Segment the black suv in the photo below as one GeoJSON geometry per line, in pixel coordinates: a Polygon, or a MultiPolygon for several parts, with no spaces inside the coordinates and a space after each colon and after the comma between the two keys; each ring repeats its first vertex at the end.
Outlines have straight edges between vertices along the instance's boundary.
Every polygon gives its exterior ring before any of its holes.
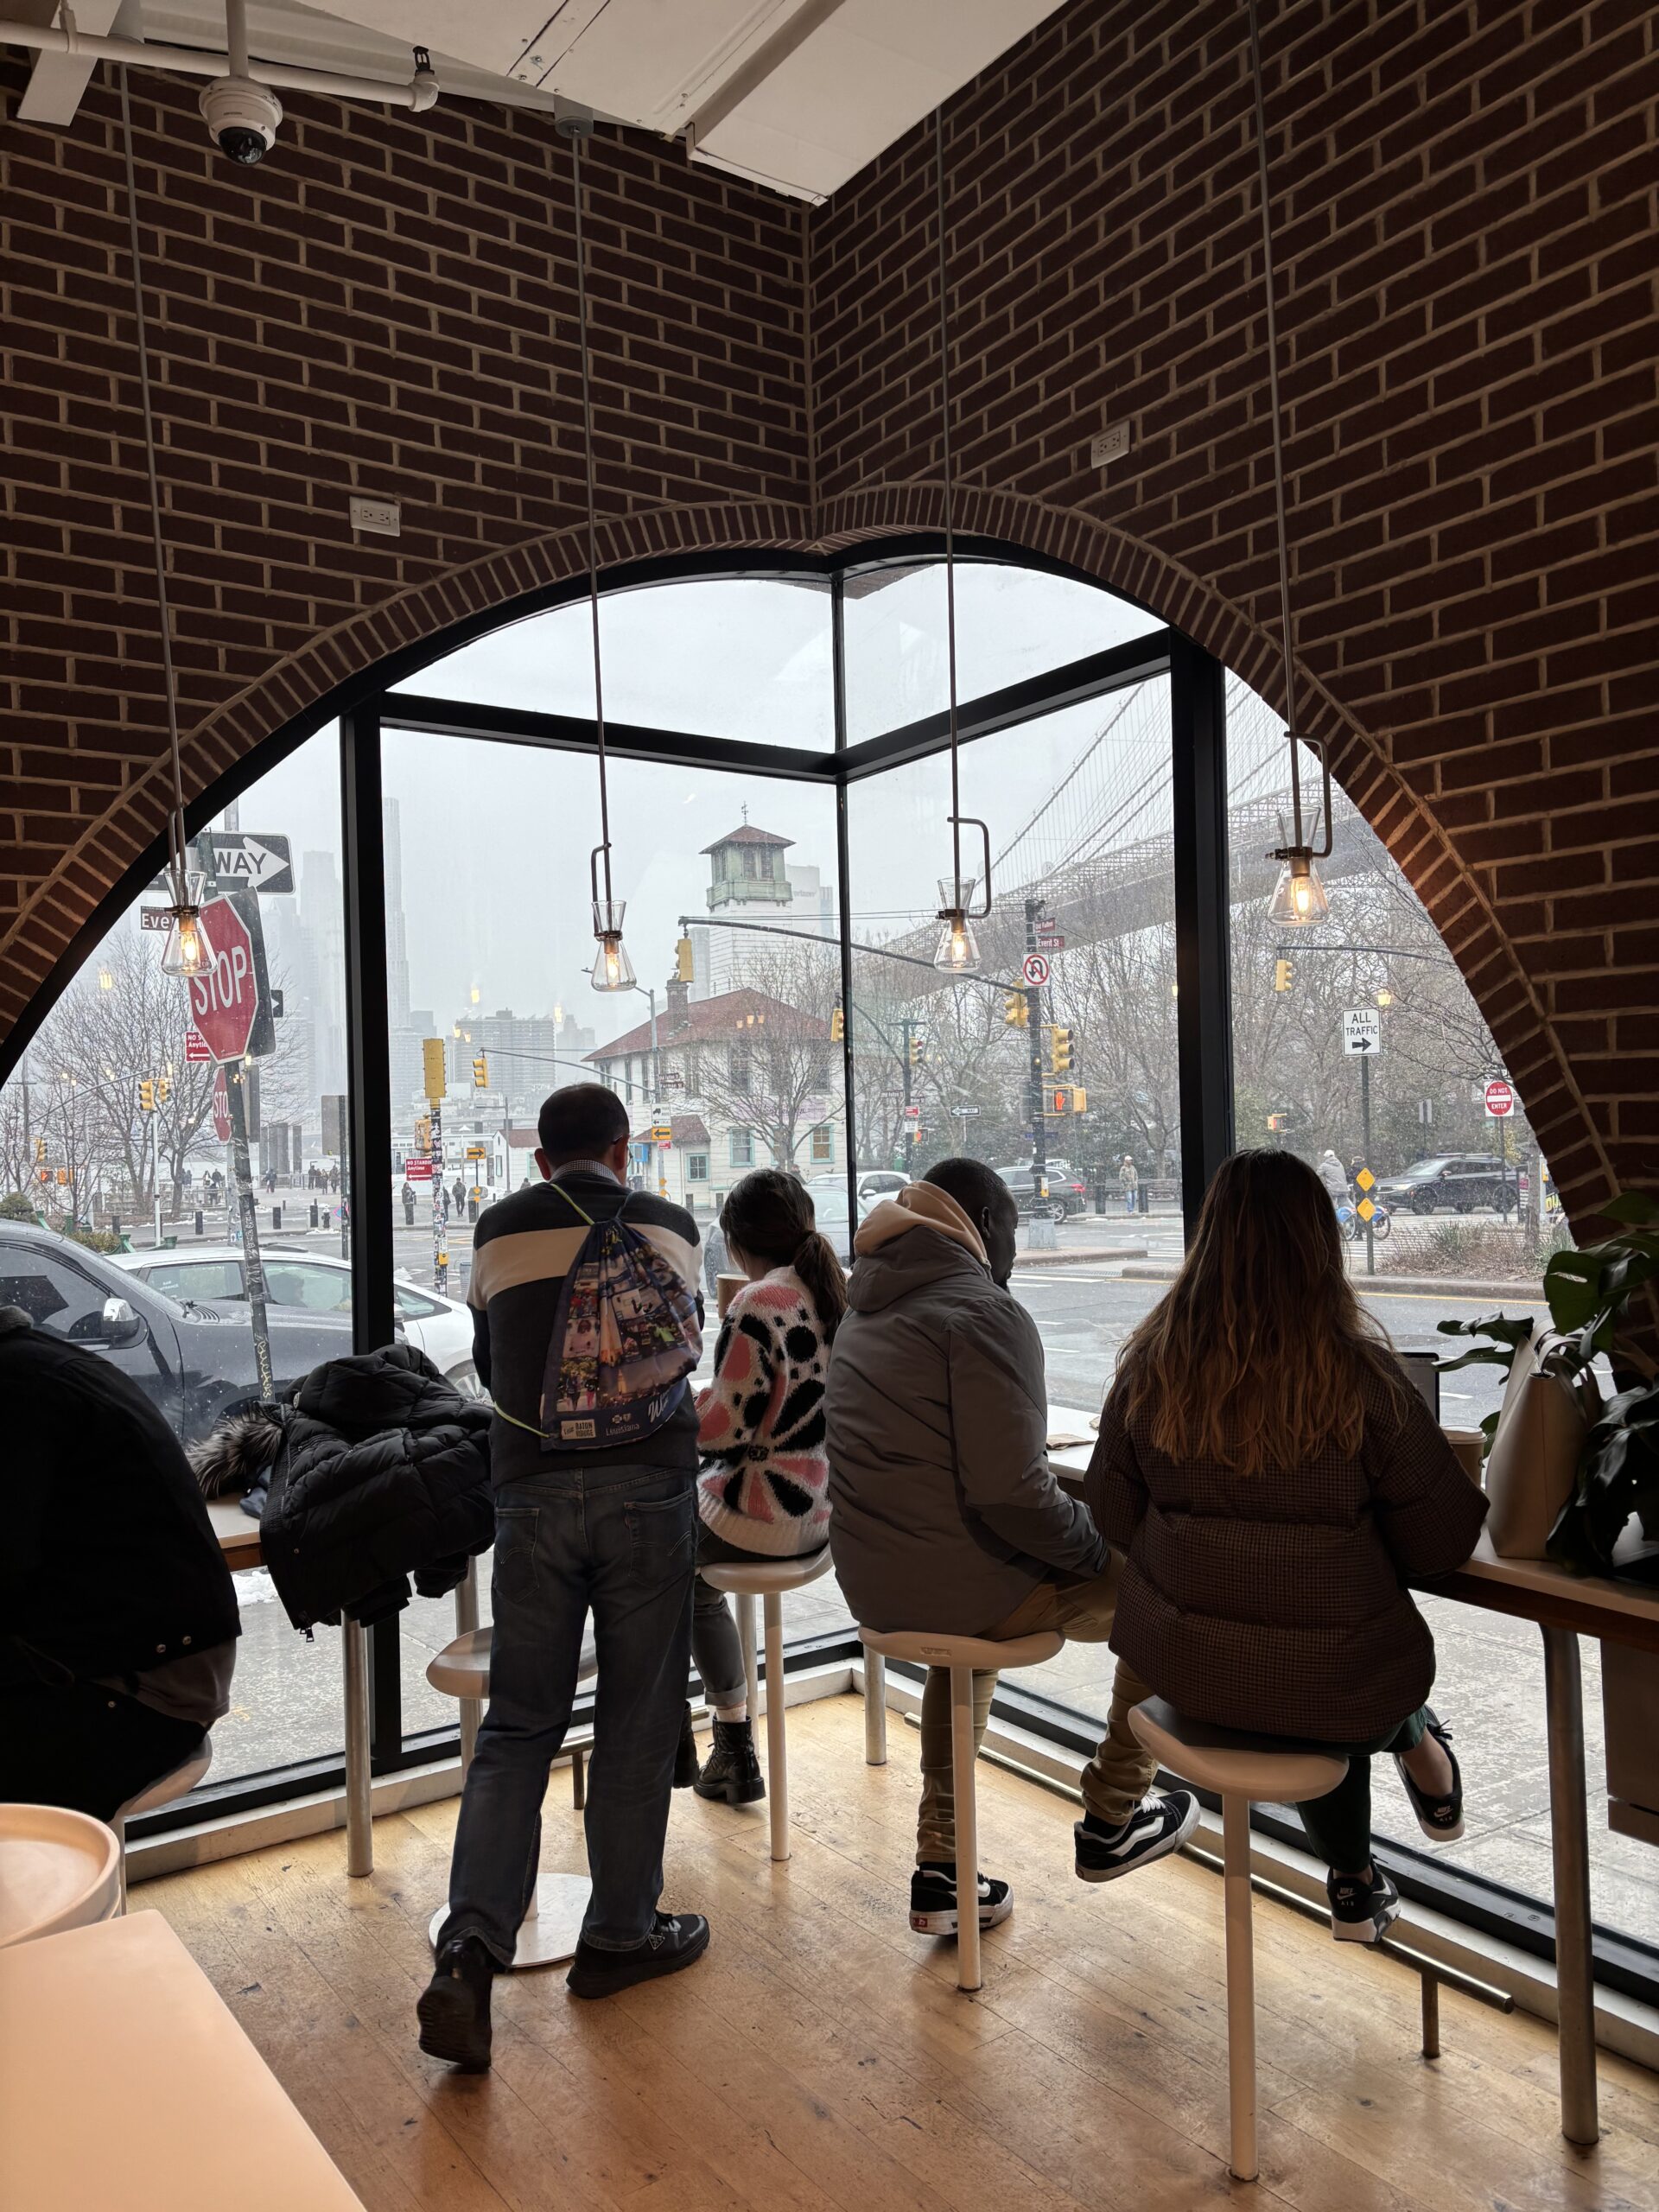
{"type": "Polygon", "coordinates": [[[1447,1210],[1465,1213],[1480,1208],[1507,1211],[1516,1204],[1516,1178],[1513,1172],[1506,1173],[1502,1161],[1483,1154],[1440,1155],[1420,1160],[1395,1175],[1382,1179],[1372,1194],[1392,1211],[1408,1211],[1420,1214],[1447,1210]]]}
{"type": "Polygon", "coordinates": [[[1049,1216],[1057,1224],[1086,1209],[1087,1187],[1067,1169],[1050,1165],[1045,1172],[1046,1193],[1038,1191],[1033,1168],[1029,1165],[1000,1167],[994,1171],[1013,1193],[1021,1216],[1049,1216]]]}
{"type": "MultiPolygon", "coordinates": [[[[43,1332],[86,1346],[137,1382],[186,1444],[206,1435],[226,1412],[259,1396],[250,1310],[245,1303],[175,1301],[99,1255],[52,1231],[4,1221],[0,1224],[0,1304],[21,1306],[43,1332]]],[[[286,1400],[313,1366],[353,1352],[350,1317],[270,1310],[269,1336],[276,1396],[286,1400]]]]}

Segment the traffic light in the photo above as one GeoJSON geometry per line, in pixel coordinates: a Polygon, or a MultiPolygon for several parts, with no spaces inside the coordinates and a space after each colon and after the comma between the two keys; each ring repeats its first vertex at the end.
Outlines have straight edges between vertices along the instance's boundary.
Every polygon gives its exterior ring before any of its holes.
{"type": "Polygon", "coordinates": [[[695,981],[695,957],[692,940],[688,935],[680,937],[677,943],[676,980],[688,984],[695,981]]]}
{"type": "Polygon", "coordinates": [[[838,1043],[843,1041],[845,1034],[845,1024],[843,1012],[840,1007],[836,1007],[832,1013],[830,1023],[830,1041],[838,1043]]]}
{"type": "Polygon", "coordinates": [[[157,1104],[164,1104],[169,1097],[171,1086],[169,1077],[163,1076],[156,1078],[155,1084],[155,1096],[157,1104]]]}
{"type": "Polygon", "coordinates": [[[475,1055],[473,1059],[473,1083],[475,1090],[487,1090],[489,1086],[489,1071],[486,1054],[481,1052],[475,1055]]]}
{"type": "Polygon", "coordinates": [[[1012,990],[1005,995],[1005,1025],[1027,1028],[1029,1025],[1029,1006],[1025,992],[1021,990],[1012,990]]]}
{"type": "Polygon", "coordinates": [[[1273,988],[1276,994],[1289,991],[1292,983],[1293,966],[1291,960],[1285,957],[1278,957],[1274,963],[1273,988]]]}
{"type": "Polygon", "coordinates": [[[1052,1072],[1057,1076],[1068,1072],[1071,1065],[1071,1035],[1069,1027],[1056,1025],[1050,1029],[1051,1065],[1052,1072]]]}
{"type": "Polygon", "coordinates": [[[147,1114],[153,1113],[156,1107],[156,1085],[151,1078],[140,1079],[138,1085],[138,1103],[141,1112],[147,1114]]]}
{"type": "Polygon", "coordinates": [[[45,1162],[48,1154],[48,1141],[43,1136],[37,1136],[35,1141],[35,1158],[37,1162],[45,1162]]]}
{"type": "Polygon", "coordinates": [[[919,1065],[923,1060],[922,1038],[919,1033],[912,1031],[909,1033],[907,1043],[908,1065],[913,1068],[919,1065]]]}

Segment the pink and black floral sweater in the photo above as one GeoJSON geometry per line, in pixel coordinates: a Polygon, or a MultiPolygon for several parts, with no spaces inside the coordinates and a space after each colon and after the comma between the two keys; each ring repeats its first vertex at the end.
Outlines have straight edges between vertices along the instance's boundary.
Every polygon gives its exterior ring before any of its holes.
{"type": "Polygon", "coordinates": [[[826,1543],[830,1513],[823,1400],[830,1344],[810,1295],[793,1269],[785,1265],[735,1294],[719,1334],[714,1380],[699,1402],[698,1448],[705,1461],[697,1490],[701,1519],[712,1531],[738,1548],[777,1557],[800,1556],[826,1543]]]}

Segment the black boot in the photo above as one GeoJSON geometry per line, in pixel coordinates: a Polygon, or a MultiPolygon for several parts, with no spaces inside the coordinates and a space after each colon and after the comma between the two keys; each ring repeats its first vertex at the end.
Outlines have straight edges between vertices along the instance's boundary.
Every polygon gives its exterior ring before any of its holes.
{"type": "Polygon", "coordinates": [[[462,2072],[487,2070],[492,2059],[491,1982],[496,1967],[493,1959],[478,1936],[467,1936],[444,1943],[438,1955],[432,1980],[417,2002],[421,2050],[455,2065],[462,2072]]]}
{"type": "Polygon", "coordinates": [[[697,1796],[709,1800],[722,1800],[731,1805],[753,1803],[765,1798],[766,1789],[755,1752],[751,1721],[728,1722],[715,1719],[713,1748],[695,1786],[697,1796]]]}
{"type": "Polygon", "coordinates": [[[691,1787],[698,1782],[702,1769],[690,1702],[684,1707],[680,1739],[677,1753],[672,1787],[678,1789],[691,1787]]]}

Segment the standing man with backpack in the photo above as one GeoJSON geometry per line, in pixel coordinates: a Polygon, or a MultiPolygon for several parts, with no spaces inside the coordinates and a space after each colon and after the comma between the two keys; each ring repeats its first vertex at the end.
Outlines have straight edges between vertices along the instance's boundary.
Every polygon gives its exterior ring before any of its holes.
{"type": "Polygon", "coordinates": [[[688,1379],[701,1351],[698,1231],[689,1212],[653,1194],[626,1190],[629,1122],[620,1099],[597,1084],[555,1091],[538,1115],[537,1182],[501,1198],[479,1221],[469,1289],[478,1374],[495,1401],[490,1443],[496,1506],[490,1698],[465,1786],[435,1974],[418,2005],[421,2049],[471,2071],[490,2063],[490,1979],[508,1964],[538,1870],[541,1802],[570,1718],[586,1617],[592,1611],[597,1645],[597,1707],[585,1827],[594,1891],[567,1986],[580,1997],[602,1997],[690,1964],[708,1947],[706,1919],[658,1912],[664,1845],[685,1705],[696,1547],[697,1414],[688,1379]]]}

